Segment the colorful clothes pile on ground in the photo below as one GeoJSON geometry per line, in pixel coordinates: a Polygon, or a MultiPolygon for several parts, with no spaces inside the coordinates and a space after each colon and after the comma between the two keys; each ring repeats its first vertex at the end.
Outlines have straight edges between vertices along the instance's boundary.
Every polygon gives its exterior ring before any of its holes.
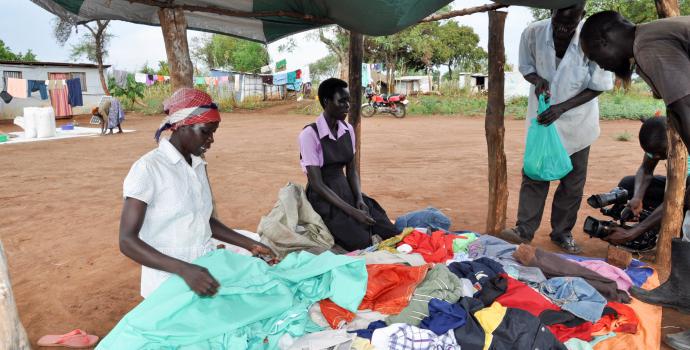
{"type": "Polygon", "coordinates": [[[399,235],[360,251],[338,256],[329,251],[316,255],[304,251],[289,253],[278,265],[270,266],[260,259],[219,250],[210,253],[194,262],[207,268],[222,284],[218,294],[211,298],[198,297],[180,277],[172,277],[125,317],[96,349],[334,349],[400,350],[431,349],[495,350],[510,349],[591,349],[601,350],[658,349],[660,342],[661,308],[643,303],[630,297],[627,290],[634,285],[649,289],[659,286],[657,273],[638,261],[633,261],[625,271],[608,264],[604,260],[554,254],[526,245],[517,246],[491,236],[467,232],[448,232],[446,227],[406,228],[399,235]]]}

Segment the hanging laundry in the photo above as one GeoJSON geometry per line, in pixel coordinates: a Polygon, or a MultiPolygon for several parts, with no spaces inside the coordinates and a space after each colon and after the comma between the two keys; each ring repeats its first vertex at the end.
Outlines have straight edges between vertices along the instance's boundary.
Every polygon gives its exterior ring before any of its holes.
{"type": "Polygon", "coordinates": [[[161,82],[161,83],[165,81],[165,77],[162,75],[158,75],[156,80],[159,82],[161,82]]]}
{"type": "Polygon", "coordinates": [[[27,80],[23,79],[13,78],[7,78],[7,92],[11,95],[16,98],[28,98],[27,90],[28,92],[27,80]]]}
{"type": "Polygon", "coordinates": [[[522,244],[518,248],[513,255],[519,262],[525,265],[539,268],[548,278],[569,276],[576,277],[582,277],[588,284],[592,286],[607,299],[612,301],[629,303],[631,299],[627,292],[618,289],[616,282],[573,262],[556,255],[531,246],[522,244]]]}
{"type": "Polygon", "coordinates": [[[312,303],[325,298],[330,298],[339,305],[349,310],[355,310],[365,293],[366,273],[363,261],[326,252],[318,256],[305,252],[290,254],[277,265],[270,266],[261,259],[232,253],[220,248],[198,259],[193,262],[207,269],[221,284],[218,294],[211,298],[202,298],[195,294],[182,279],[176,276],[170,278],[123,318],[98,346],[99,350],[182,348],[217,349],[255,349],[274,350],[278,348],[278,341],[285,333],[297,337],[322,330],[309,320],[307,309],[312,303]]]}
{"type": "Polygon", "coordinates": [[[65,88],[65,80],[60,80],[50,79],[52,80],[48,80],[48,90],[61,89],[65,88]]]}
{"type": "Polygon", "coordinates": [[[273,85],[286,85],[288,81],[287,74],[288,73],[279,73],[273,75],[273,85]]]}
{"type": "Polygon", "coordinates": [[[155,81],[154,79],[154,75],[150,74],[147,74],[146,79],[146,85],[149,86],[153,85],[155,81]]]}
{"type": "Polygon", "coordinates": [[[287,73],[287,83],[290,84],[294,84],[297,77],[296,76],[296,71],[292,71],[287,73]]]}
{"type": "Polygon", "coordinates": [[[139,83],[143,83],[146,84],[148,80],[147,79],[147,75],[143,73],[136,73],[134,77],[135,77],[135,82],[139,83]]]}
{"type": "Polygon", "coordinates": [[[56,117],[64,117],[72,115],[72,109],[69,103],[68,98],[68,88],[64,86],[61,88],[56,88],[52,90],[49,90],[51,105],[53,107],[56,117]]]}
{"type": "Polygon", "coordinates": [[[27,80],[27,94],[29,98],[32,94],[32,92],[39,91],[40,97],[43,101],[48,99],[48,94],[47,85],[46,85],[44,80],[27,80]]]}
{"type": "Polygon", "coordinates": [[[206,86],[207,84],[207,86],[211,85],[212,79],[211,77],[204,77],[204,82],[206,86]]]}
{"type": "Polygon", "coordinates": [[[205,83],[204,77],[195,77],[195,85],[204,85],[205,83]]]}
{"type": "MultiPolygon", "coordinates": [[[[368,275],[366,293],[359,307],[360,311],[368,309],[390,315],[400,313],[408,304],[416,286],[425,278],[430,265],[411,267],[401,265],[366,265],[368,275]]],[[[351,322],[354,318],[354,313],[347,311],[330,300],[321,300],[320,305],[323,314],[332,328],[337,329],[344,323],[351,322]]]]}
{"type": "Polygon", "coordinates": [[[301,79],[302,75],[302,71],[303,70],[299,69],[295,71],[296,73],[296,79],[301,79]]]}
{"type": "Polygon", "coordinates": [[[263,84],[272,85],[273,85],[273,75],[261,75],[260,77],[262,81],[263,84]]]}
{"type": "Polygon", "coordinates": [[[83,106],[83,100],[81,82],[80,78],[70,79],[66,80],[66,84],[68,89],[68,100],[70,105],[74,107],[75,106],[83,106]]]}
{"type": "Polygon", "coordinates": [[[442,300],[451,303],[456,303],[463,294],[462,285],[460,279],[456,276],[443,264],[436,264],[427,274],[423,281],[417,287],[411,297],[409,303],[399,314],[390,316],[386,320],[386,324],[404,323],[418,327],[424,317],[429,316],[429,304],[432,299],[442,300]]]}
{"type": "Polygon", "coordinates": [[[0,92],[0,99],[2,99],[4,103],[8,104],[12,101],[13,97],[6,91],[2,90],[4,91],[0,92]]]}
{"type": "Polygon", "coordinates": [[[127,85],[127,82],[128,72],[120,70],[116,70],[114,69],[112,73],[113,73],[113,77],[116,85],[123,88],[127,85]]]}
{"type": "Polygon", "coordinates": [[[229,77],[227,76],[221,76],[219,79],[219,84],[225,85],[229,83],[229,77]]]}

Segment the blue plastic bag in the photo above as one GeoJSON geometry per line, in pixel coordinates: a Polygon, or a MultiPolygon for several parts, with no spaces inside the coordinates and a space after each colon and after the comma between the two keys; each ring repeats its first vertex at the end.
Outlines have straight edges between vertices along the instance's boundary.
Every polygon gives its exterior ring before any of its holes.
{"type": "MultiPolygon", "coordinates": [[[[528,129],[525,152],[523,163],[523,172],[530,178],[537,181],[549,181],[558,180],[564,177],[573,169],[570,157],[562,144],[555,125],[553,124],[546,126],[539,124],[535,118],[528,129]]],[[[538,115],[550,107],[544,95],[539,95],[538,115]]]]}

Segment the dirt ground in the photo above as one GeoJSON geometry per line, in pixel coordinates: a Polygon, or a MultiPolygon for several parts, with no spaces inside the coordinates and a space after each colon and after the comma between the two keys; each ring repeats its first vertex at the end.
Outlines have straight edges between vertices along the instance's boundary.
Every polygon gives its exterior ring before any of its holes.
{"type": "MultiPolygon", "coordinates": [[[[129,115],[124,128],[138,130],[129,134],[0,146],[0,159],[3,180],[0,184],[0,235],[8,257],[14,293],[21,319],[33,343],[43,334],[60,334],[78,327],[103,337],[124,314],[141,301],[139,294],[140,267],[121,254],[118,248],[118,230],[123,180],[133,162],[154,147],[153,134],[161,118],[129,115]]],[[[452,219],[454,229],[484,230],[487,205],[487,158],[483,118],[451,117],[447,116],[394,118],[378,115],[364,121],[362,127],[362,189],[380,202],[392,218],[430,205],[441,209],[452,219]]],[[[210,176],[220,217],[228,226],[255,231],[261,217],[273,207],[279,189],[288,182],[306,183],[305,177],[300,171],[296,137],[303,126],[313,121],[314,117],[287,114],[285,105],[258,112],[224,114],[212,148],[207,155],[210,176]]],[[[641,123],[633,121],[602,122],[602,135],[592,148],[585,197],[612,189],[622,176],[633,174],[643,156],[635,137],[641,123]],[[629,142],[614,141],[614,136],[626,131],[634,136],[629,142]]],[[[506,150],[509,174],[508,222],[512,226],[516,215],[525,128],[524,121],[506,120],[506,150]]],[[[585,216],[599,213],[583,205],[574,234],[588,256],[606,256],[606,243],[586,238],[581,229],[585,216]]],[[[542,248],[555,250],[548,240],[551,196],[556,189],[553,185],[542,224],[535,243],[542,248]]],[[[690,328],[690,317],[665,309],[664,326],[690,328]]],[[[10,125],[0,125],[3,131],[15,131],[10,125]]],[[[673,333],[677,328],[664,328],[673,333]]]]}

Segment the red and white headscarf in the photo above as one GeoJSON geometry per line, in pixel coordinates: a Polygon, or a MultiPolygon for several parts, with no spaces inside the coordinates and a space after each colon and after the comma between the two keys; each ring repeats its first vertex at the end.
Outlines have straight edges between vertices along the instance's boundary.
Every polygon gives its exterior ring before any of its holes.
{"type": "Polygon", "coordinates": [[[164,111],[168,115],[163,121],[156,133],[155,138],[158,143],[161,133],[169,128],[174,131],[182,126],[213,122],[220,122],[221,118],[217,106],[208,94],[202,91],[191,88],[181,88],[163,103],[164,111]]]}

